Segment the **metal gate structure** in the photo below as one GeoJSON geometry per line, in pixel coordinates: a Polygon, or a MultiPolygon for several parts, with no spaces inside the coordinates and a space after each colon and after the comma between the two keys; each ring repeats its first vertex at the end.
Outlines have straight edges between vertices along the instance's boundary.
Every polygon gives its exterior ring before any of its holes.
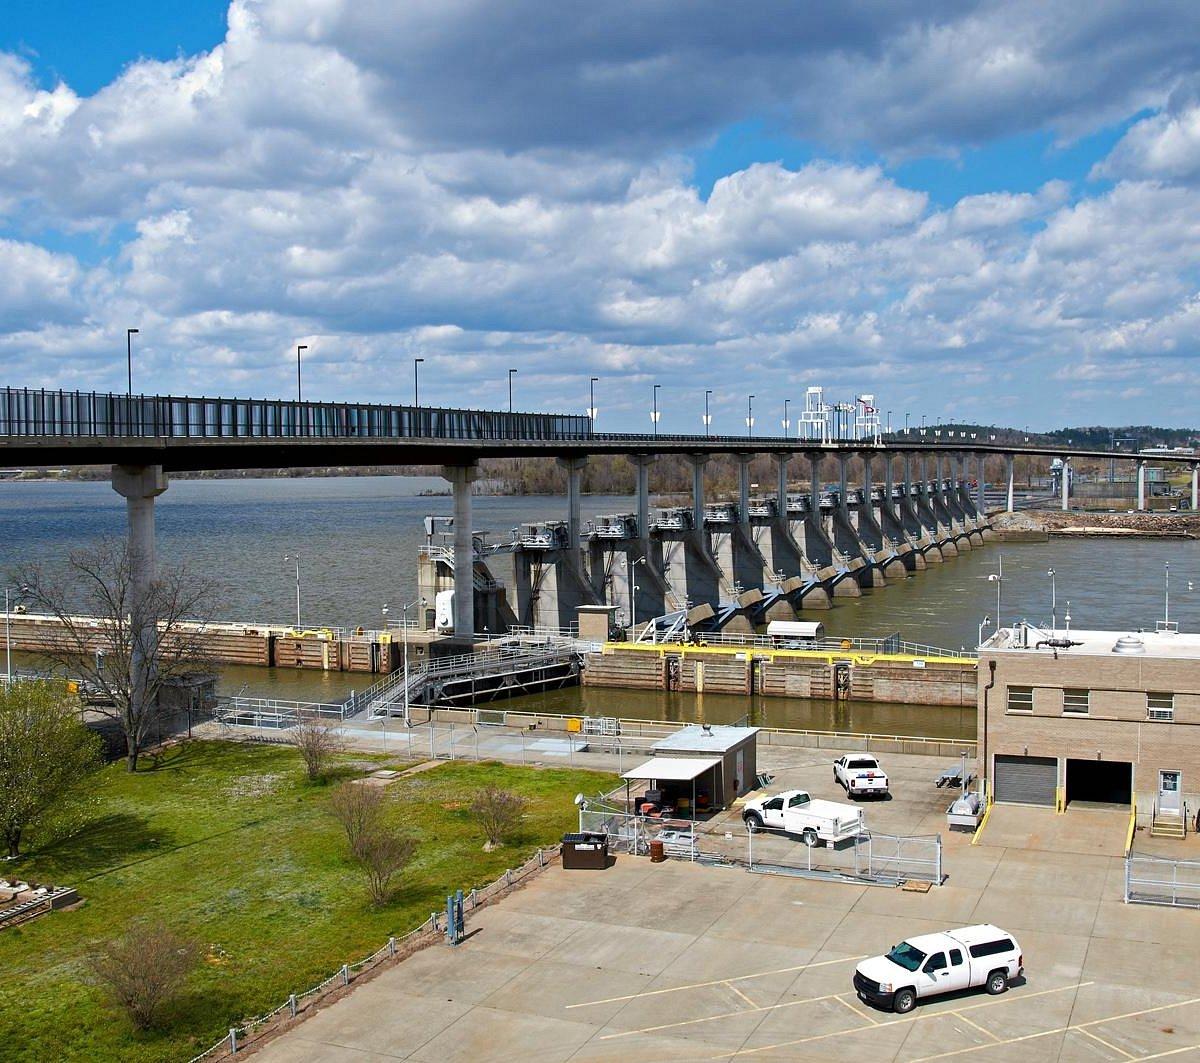
{"type": "Polygon", "coordinates": [[[746,837],[746,866],[751,872],[800,875],[834,875],[868,882],[893,885],[912,880],[941,884],[944,879],[941,835],[901,836],[864,831],[849,841],[835,846],[825,845],[809,846],[793,836],[770,830],[748,830],[746,837]]]}
{"type": "Polygon", "coordinates": [[[1053,807],[1056,803],[1058,782],[1058,763],[1056,758],[996,755],[994,759],[995,801],[1053,807]]]}
{"type": "Polygon", "coordinates": [[[1124,899],[1126,903],[1135,903],[1194,908],[1200,908],[1200,861],[1173,860],[1154,856],[1129,854],[1125,859],[1124,899]]]}

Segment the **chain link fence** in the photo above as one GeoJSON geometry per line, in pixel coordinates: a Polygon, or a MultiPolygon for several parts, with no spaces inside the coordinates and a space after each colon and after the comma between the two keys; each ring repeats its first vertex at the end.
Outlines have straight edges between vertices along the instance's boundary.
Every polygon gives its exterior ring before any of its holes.
{"type": "MultiPolygon", "coordinates": [[[[404,957],[435,942],[446,927],[446,918],[443,912],[434,912],[420,925],[401,937],[392,937],[379,949],[368,956],[343,966],[322,982],[298,993],[293,993],[278,1007],[230,1028],[226,1036],[187,1063],[224,1059],[244,1051],[316,1006],[331,994],[347,987],[359,977],[386,962],[404,957]]],[[[472,889],[463,899],[463,912],[474,911],[507,892],[551,863],[561,849],[557,845],[546,849],[539,848],[535,855],[518,868],[506,870],[503,875],[482,888],[472,889]]]]}

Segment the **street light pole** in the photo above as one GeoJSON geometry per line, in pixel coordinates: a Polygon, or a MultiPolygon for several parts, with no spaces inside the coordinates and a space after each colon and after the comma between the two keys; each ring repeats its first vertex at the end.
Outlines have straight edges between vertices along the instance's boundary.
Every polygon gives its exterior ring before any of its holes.
{"type": "Polygon", "coordinates": [[[1057,624],[1056,621],[1056,575],[1054,567],[1047,570],[1047,575],[1051,582],[1052,606],[1052,623],[1051,636],[1055,637],[1057,624]]]}
{"type": "Polygon", "coordinates": [[[789,408],[790,400],[785,398],[784,403],[784,416],[783,421],[784,437],[787,438],[789,434],[790,428],[789,408]]]}
{"type": "Polygon", "coordinates": [[[706,435],[711,436],[711,416],[709,410],[709,398],[713,393],[712,389],[707,389],[704,394],[705,407],[704,420],[706,435]]]}
{"type": "Polygon", "coordinates": [[[589,419],[593,424],[594,431],[594,423],[597,413],[595,406],[594,391],[594,384],[600,379],[594,376],[589,379],[589,404],[588,413],[589,419]]]}
{"type": "Polygon", "coordinates": [[[655,383],[652,389],[652,416],[653,434],[657,437],[657,427],[659,416],[657,401],[657,393],[662,385],[655,383]]]}
{"type": "Polygon", "coordinates": [[[6,628],[5,634],[6,650],[6,661],[5,684],[6,689],[11,686],[12,680],[11,637],[11,609],[10,590],[6,587],[4,592],[6,628]]]}
{"type": "Polygon", "coordinates": [[[127,328],[127,397],[132,398],[132,367],[131,338],[133,334],[138,334],[140,329],[134,328],[127,328]]]}
{"type": "Polygon", "coordinates": [[[301,366],[301,351],[308,349],[306,345],[297,345],[297,402],[302,402],[301,366]]]}
{"type": "Polygon", "coordinates": [[[298,555],[285,555],[284,560],[294,562],[295,568],[296,617],[296,625],[298,631],[302,628],[301,609],[301,585],[300,562],[300,556],[298,555]]]}
{"type": "Polygon", "coordinates": [[[747,417],[746,421],[748,432],[748,436],[752,436],[753,432],[753,414],[752,405],[755,395],[752,394],[748,395],[747,417]]]}
{"type": "MultiPolygon", "coordinates": [[[[420,597],[402,607],[402,639],[403,649],[404,719],[406,727],[411,727],[410,715],[408,661],[407,614],[409,609],[415,606],[425,604],[425,598],[420,597]]],[[[432,727],[432,717],[430,721],[432,727]]]]}
{"type": "Polygon", "coordinates": [[[414,357],[414,407],[419,407],[419,374],[418,376],[419,365],[426,360],[422,357],[414,357]]]}
{"type": "Polygon", "coordinates": [[[508,412],[513,413],[513,377],[517,372],[518,370],[514,368],[508,368],[508,412]]]}

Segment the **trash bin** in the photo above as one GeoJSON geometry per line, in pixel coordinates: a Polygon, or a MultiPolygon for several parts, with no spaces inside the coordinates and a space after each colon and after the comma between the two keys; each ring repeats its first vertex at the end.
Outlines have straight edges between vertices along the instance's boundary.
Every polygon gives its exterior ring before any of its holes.
{"type": "Polygon", "coordinates": [[[664,862],[666,858],[664,842],[659,839],[652,839],[649,843],[649,853],[651,862],[664,862]]]}
{"type": "Polygon", "coordinates": [[[562,838],[561,855],[563,869],[605,869],[608,865],[608,840],[606,834],[585,832],[565,834],[562,838]]]}

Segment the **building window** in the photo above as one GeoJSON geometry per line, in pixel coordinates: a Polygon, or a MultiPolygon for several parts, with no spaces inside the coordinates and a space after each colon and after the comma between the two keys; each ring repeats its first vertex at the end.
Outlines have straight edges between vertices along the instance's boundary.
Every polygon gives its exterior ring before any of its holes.
{"type": "Polygon", "coordinates": [[[1172,722],[1174,717],[1174,695],[1170,693],[1148,693],[1147,698],[1148,719],[1153,721],[1172,722]]]}
{"type": "Polygon", "coordinates": [[[1007,691],[1007,711],[1012,712],[1033,712],[1033,688],[1026,686],[1008,686],[1007,691]]]}
{"type": "Polygon", "coordinates": [[[1063,690],[1063,708],[1064,714],[1087,715],[1089,710],[1090,691],[1085,689],[1068,689],[1063,690]]]}

